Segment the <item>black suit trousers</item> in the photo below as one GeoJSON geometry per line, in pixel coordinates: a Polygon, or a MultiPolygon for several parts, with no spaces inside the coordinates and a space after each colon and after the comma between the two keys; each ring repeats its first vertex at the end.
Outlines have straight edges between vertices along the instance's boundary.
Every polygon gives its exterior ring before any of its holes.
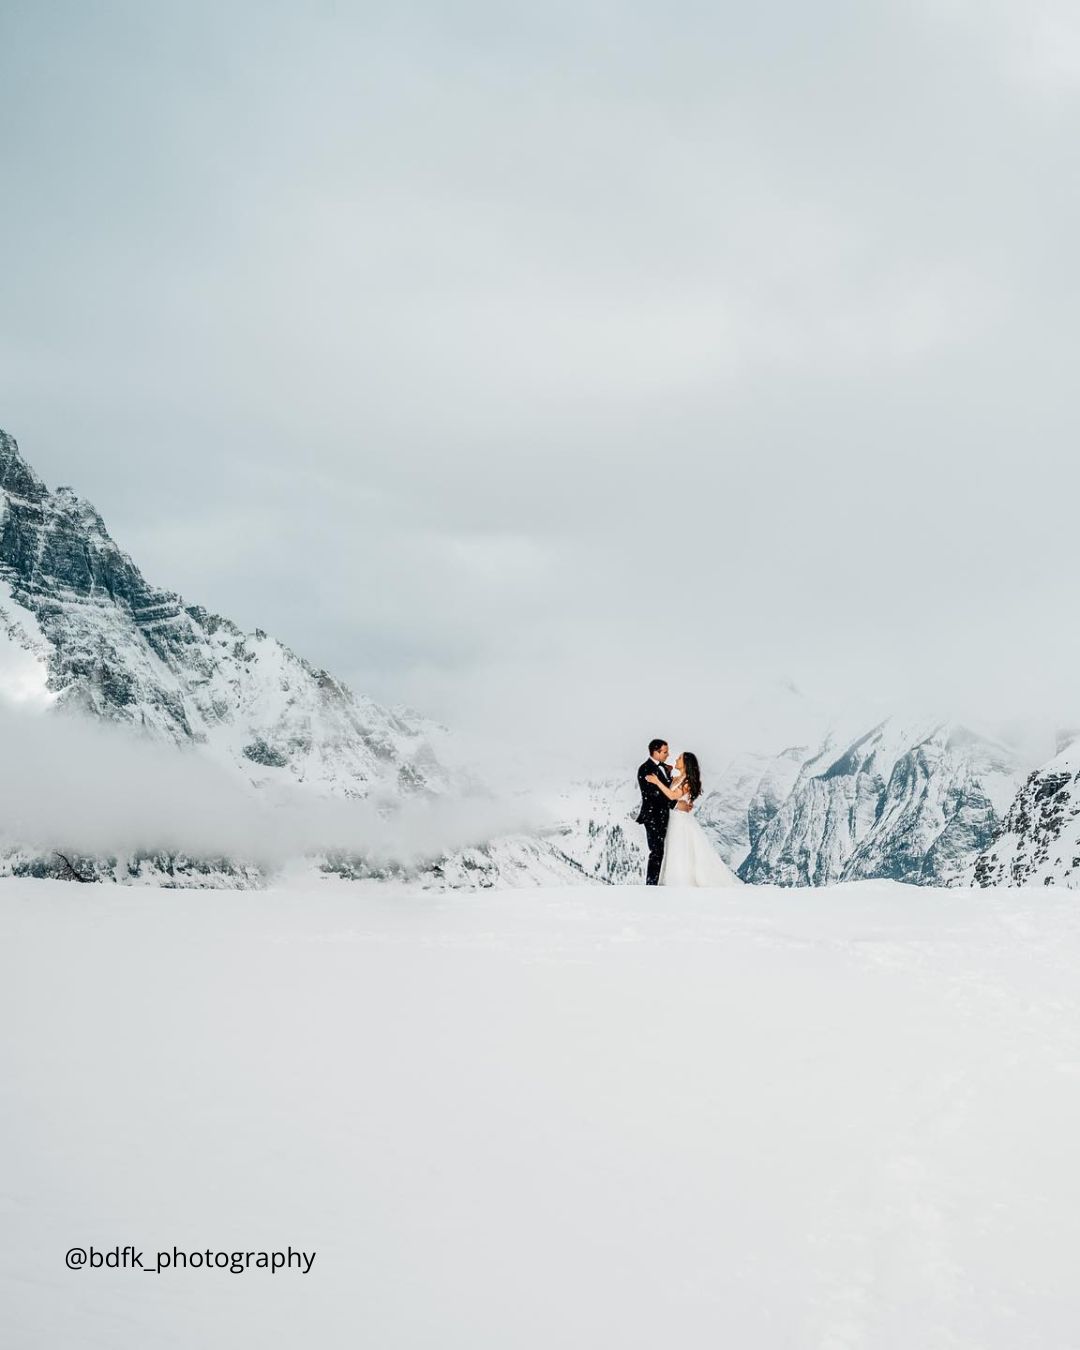
{"type": "Polygon", "coordinates": [[[647,815],[642,822],[645,826],[648,848],[648,859],[645,885],[658,885],[670,815],[666,811],[663,815],[647,815]]]}

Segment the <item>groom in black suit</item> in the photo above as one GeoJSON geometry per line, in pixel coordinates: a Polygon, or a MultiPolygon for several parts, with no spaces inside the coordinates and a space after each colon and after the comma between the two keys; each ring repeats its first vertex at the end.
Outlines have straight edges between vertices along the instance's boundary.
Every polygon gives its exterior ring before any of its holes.
{"type": "Polygon", "coordinates": [[[649,742],[649,757],[639,768],[637,777],[642,799],[641,811],[636,820],[645,826],[649,852],[645,885],[658,885],[671,809],[674,803],[654,785],[646,782],[648,775],[654,775],[670,786],[672,774],[666,762],[669,751],[667,743],[659,738],[649,742]]]}

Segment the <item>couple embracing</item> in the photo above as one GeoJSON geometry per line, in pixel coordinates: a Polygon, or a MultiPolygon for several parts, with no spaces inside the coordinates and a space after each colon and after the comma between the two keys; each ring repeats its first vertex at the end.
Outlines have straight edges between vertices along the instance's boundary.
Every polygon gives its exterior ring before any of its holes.
{"type": "Polygon", "coordinates": [[[742,884],[719,857],[693,813],[694,805],[702,793],[700,768],[696,755],[688,750],[679,755],[673,770],[668,763],[669,748],[665,740],[655,739],[649,743],[649,758],[640,767],[637,775],[642,801],[638,822],[644,825],[649,846],[646,885],[709,887],[730,887],[742,884]]]}

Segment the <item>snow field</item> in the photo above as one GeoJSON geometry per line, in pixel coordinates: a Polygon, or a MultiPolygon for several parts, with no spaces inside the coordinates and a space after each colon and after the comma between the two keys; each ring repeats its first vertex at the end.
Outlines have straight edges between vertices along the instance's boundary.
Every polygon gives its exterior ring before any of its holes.
{"type": "Polygon", "coordinates": [[[150,891],[0,880],[4,1184],[0,1188],[0,1342],[15,1348],[352,1347],[652,1347],[991,1348],[1075,1345],[1080,1311],[1075,1265],[1080,1243],[1080,997],[1080,916],[1069,891],[935,891],[872,881],[824,890],[705,892],[595,887],[440,895],[332,884],[257,893],[150,891]],[[68,1247],[316,1251],[311,1272],[65,1270],[68,1247]]]}

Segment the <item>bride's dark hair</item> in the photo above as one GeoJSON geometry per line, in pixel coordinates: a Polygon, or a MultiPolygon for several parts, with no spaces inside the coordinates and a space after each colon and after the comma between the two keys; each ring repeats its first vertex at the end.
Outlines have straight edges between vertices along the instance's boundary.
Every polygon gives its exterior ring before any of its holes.
{"type": "Polygon", "coordinates": [[[682,755],[687,786],[690,793],[691,801],[696,801],[702,793],[702,786],[699,762],[696,755],[692,752],[684,751],[682,755]]]}

